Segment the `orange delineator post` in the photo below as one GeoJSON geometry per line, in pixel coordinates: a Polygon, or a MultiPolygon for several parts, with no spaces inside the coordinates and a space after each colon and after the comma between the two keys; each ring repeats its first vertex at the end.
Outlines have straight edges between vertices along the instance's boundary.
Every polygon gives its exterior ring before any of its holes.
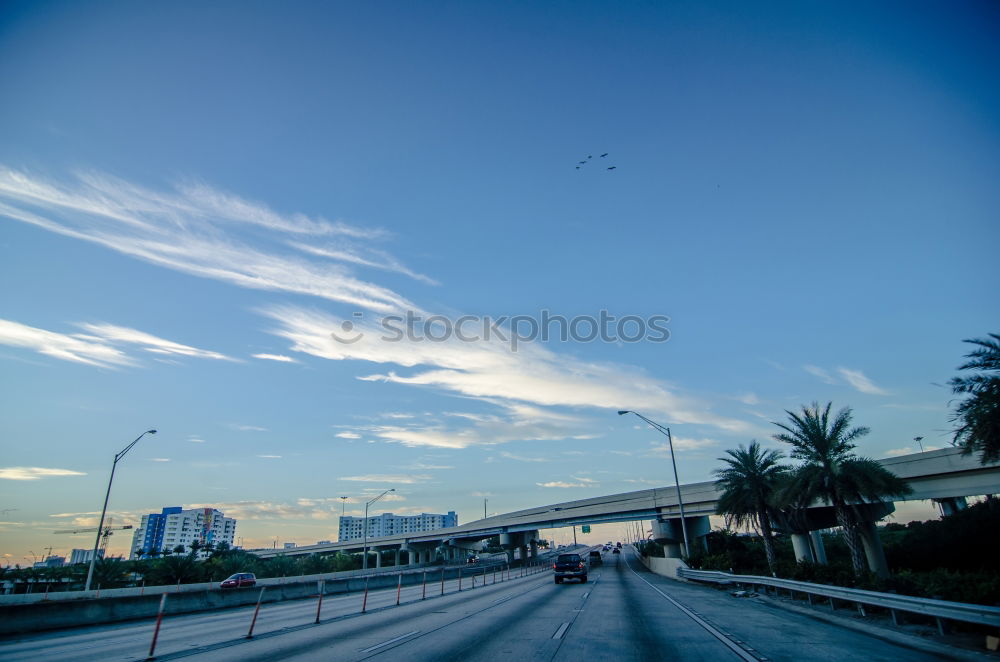
{"type": "Polygon", "coordinates": [[[325,591],[325,580],[317,581],[318,588],[318,592],[319,596],[316,615],[315,624],[319,624],[322,604],[325,591]]]}
{"type": "Polygon", "coordinates": [[[262,587],[258,599],[248,633],[246,636],[247,639],[252,639],[253,632],[260,608],[262,597],[266,588],[267,587],[262,587]]]}
{"type": "Polygon", "coordinates": [[[151,660],[154,659],[154,653],[160,629],[165,606],[165,602],[167,597],[166,593],[162,594],[151,644],[147,660],[151,660]]]}

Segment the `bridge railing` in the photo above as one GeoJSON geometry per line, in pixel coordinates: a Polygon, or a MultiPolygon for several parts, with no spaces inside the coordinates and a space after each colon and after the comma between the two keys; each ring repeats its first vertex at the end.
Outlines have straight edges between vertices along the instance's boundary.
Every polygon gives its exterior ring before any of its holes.
{"type": "Polygon", "coordinates": [[[806,595],[811,600],[811,596],[820,596],[828,598],[832,607],[837,600],[888,609],[893,620],[897,623],[897,611],[937,618],[938,628],[943,631],[942,619],[991,626],[1000,627],[1000,607],[957,602],[811,583],[765,576],[731,574],[719,571],[700,571],[702,570],[678,569],[678,576],[684,579],[718,584],[756,587],[762,586],[806,595]]]}

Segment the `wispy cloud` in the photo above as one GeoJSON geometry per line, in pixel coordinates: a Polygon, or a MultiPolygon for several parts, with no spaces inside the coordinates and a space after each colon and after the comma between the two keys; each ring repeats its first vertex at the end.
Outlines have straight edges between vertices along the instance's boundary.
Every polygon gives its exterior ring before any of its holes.
{"type": "Polygon", "coordinates": [[[150,458],[150,461],[157,462],[169,462],[172,460],[169,458],[150,458]]]}
{"type": "Polygon", "coordinates": [[[0,479],[29,481],[52,477],[71,476],[82,476],[86,473],[72,470],[55,468],[29,467],[6,467],[0,469],[0,479]]]}
{"type": "Polygon", "coordinates": [[[137,362],[122,351],[109,345],[102,338],[83,337],[58,333],[7,320],[0,320],[0,344],[26,348],[51,357],[101,367],[107,367],[135,365],[137,362]]]}
{"type": "Polygon", "coordinates": [[[281,455],[267,454],[260,454],[256,455],[256,457],[264,459],[281,459],[282,457],[281,455]]]}
{"type": "MultiPolygon", "coordinates": [[[[81,173],[71,183],[58,183],[0,166],[0,215],[66,236],[90,242],[150,263],[196,276],[227,282],[241,287],[310,295],[378,312],[411,307],[407,301],[389,289],[356,278],[349,267],[361,263],[330,255],[318,260],[288,245],[289,237],[307,237],[337,242],[345,256],[364,256],[366,248],[352,242],[379,238],[386,233],[299,214],[282,214],[261,203],[216,190],[202,183],[179,184],[173,191],[155,191],[100,173],[81,173]]],[[[387,270],[414,274],[380,251],[369,252],[363,261],[387,270]]]]}
{"type": "Polygon", "coordinates": [[[449,470],[456,468],[450,465],[431,464],[423,462],[417,461],[401,467],[402,469],[418,471],[449,470]]]}
{"type": "Polygon", "coordinates": [[[262,353],[257,354],[253,354],[252,357],[257,359],[289,363],[298,363],[297,360],[289,356],[272,354],[262,353]]]}
{"type": "Polygon", "coordinates": [[[420,474],[368,474],[366,475],[349,476],[339,477],[340,480],[360,482],[374,482],[388,484],[414,484],[431,480],[432,476],[420,474]]]}
{"type": "Polygon", "coordinates": [[[576,483],[564,481],[549,481],[551,482],[536,483],[537,486],[548,488],[576,488],[589,487],[589,484],[582,482],[576,482],[576,483]]]}
{"type": "Polygon", "coordinates": [[[804,370],[818,378],[824,383],[832,385],[841,385],[846,384],[860,392],[871,395],[890,395],[890,393],[874,384],[862,371],[843,367],[837,367],[835,375],[824,369],[814,365],[803,365],[804,370]]]}
{"type": "Polygon", "coordinates": [[[873,395],[889,395],[889,392],[877,386],[865,375],[860,370],[856,370],[840,367],[837,372],[856,390],[863,393],[873,395]]]}
{"type": "Polygon", "coordinates": [[[804,370],[818,378],[823,382],[831,385],[838,384],[838,381],[827,371],[817,366],[808,364],[803,366],[804,370]]]}
{"type": "Polygon", "coordinates": [[[79,324],[88,333],[65,334],[29,326],[9,320],[0,320],[0,344],[31,349],[39,353],[61,359],[101,367],[137,366],[139,362],[117,346],[124,345],[137,346],[145,351],[160,355],[174,355],[205,359],[236,360],[216,352],[200,349],[161,338],[148,333],[125,327],[108,324],[79,324]]]}
{"type": "Polygon", "coordinates": [[[229,427],[236,430],[242,431],[246,431],[263,432],[268,431],[267,428],[262,427],[253,425],[237,424],[231,424],[229,427]]]}
{"type": "Polygon", "coordinates": [[[386,425],[364,430],[381,438],[406,444],[462,448],[477,444],[520,440],[592,437],[593,431],[578,414],[559,413],[554,407],[613,409],[627,403],[633,407],[671,412],[670,417],[678,422],[707,424],[735,432],[747,429],[747,423],[713,414],[704,403],[675,394],[663,383],[627,366],[583,362],[536,345],[524,344],[516,353],[500,342],[462,342],[455,338],[441,342],[390,342],[383,339],[384,330],[364,319],[352,328],[356,342],[339,342],[330,336],[347,320],[297,306],[271,307],[261,312],[278,323],[273,333],[290,341],[292,350],[331,360],[357,360],[416,369],[404,375],[394,370],[358,377],[363,380],[435,388],[500,407],[504,414],[498,415],[479,412],[449,412],[448,418],[463,418],[472,422],[457,431],[447,425],[386,425]]]}
{"type": "Polygon", "coordinates": [[[311,499],[301,498],[294,503],[259,500],[248,500],[229,502],[215,502],[203,504],[190,504],[187,508],[198,508],[209,507],[218,509],[228,517],[232,517],[239,520],[298,519],[311,519],[320,520],[333,519],[341,514],[341,505],[339,499],[311,499]]]}
{"type": "Polygon", "coordinates": [[[357,433],[348,431],[340,432],[336,434],[335,433],[335,437],[347,439],[360,439],[361,435],[357,433]]]}
{"type": "Polygon", "coordinates": [[[498,454],[502,457],[513,460],[523,462],[530,462],[537,463],[549,461],[548,458],[533,456],[516,455],[508,452],[501,452],[498,454]]]}
{"type": "MultiPolygon", "coordinates": [[[[672,438],[674,451],[691,451],[720,446],[720,442],[710,438],[700,438],[678,437],[676,436],[672,438]]],[[[650,446],[649,454],[659,456],[669,456],[670,452],[670,446],[666,443],[658,443],[654,442],[650,446]]]]}

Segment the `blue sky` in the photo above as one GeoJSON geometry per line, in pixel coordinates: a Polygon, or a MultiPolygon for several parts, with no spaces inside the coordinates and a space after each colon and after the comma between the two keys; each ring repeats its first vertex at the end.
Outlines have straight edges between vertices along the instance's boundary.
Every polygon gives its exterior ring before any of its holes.
{"type": "Polygon", "coordinates": [[[117,473],[110,511],[123,522],[168,505],[215,505],[238,517],[245,544],[334,539],[342,495],[357,515],[365,496],[395,486],[394,513],[458,511],[462,522],[494,512],[671,483],[660,437],[614,411],[634,408],[674,429],[682,481],[708,480],[724,450],[756,438],[771,445],[772,421],[813,400],[854,408],[857,423],[872,427],[859,451],[875,457],[948,443],[948,380],[966,350],[960,340],[998,330],[996,259],[1000,170],[1000,13],[992,3],[769,4],[621,3],[186,3],[162,5],[11,2],[0,13],[0,381],[3,394],[0,550],[11,563],[45,547],[88,547],[88,537],[50,536],[51,531],[94,522],[113,454],[147,427],[161,430],[134,448],[117,473]],[[513,352],[498,342],[383,342],[377,320],[407,310],[447,316],[628,315],[669,317],[669,342],[528,342],[513,352]],[[329,337],[347,319],[365,339],[349,345],[329,337]]]}

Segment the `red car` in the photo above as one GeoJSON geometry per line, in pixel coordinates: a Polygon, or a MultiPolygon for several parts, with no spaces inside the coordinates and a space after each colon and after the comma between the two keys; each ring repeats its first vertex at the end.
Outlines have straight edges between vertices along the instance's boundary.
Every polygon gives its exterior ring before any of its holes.
{"type": "Polygon", "coordinates": [[[220,587],[223,589],[232,588],[251,587],[256,585],[256,579],[254,573],[236,573],[221,582],[220,587]]]}

